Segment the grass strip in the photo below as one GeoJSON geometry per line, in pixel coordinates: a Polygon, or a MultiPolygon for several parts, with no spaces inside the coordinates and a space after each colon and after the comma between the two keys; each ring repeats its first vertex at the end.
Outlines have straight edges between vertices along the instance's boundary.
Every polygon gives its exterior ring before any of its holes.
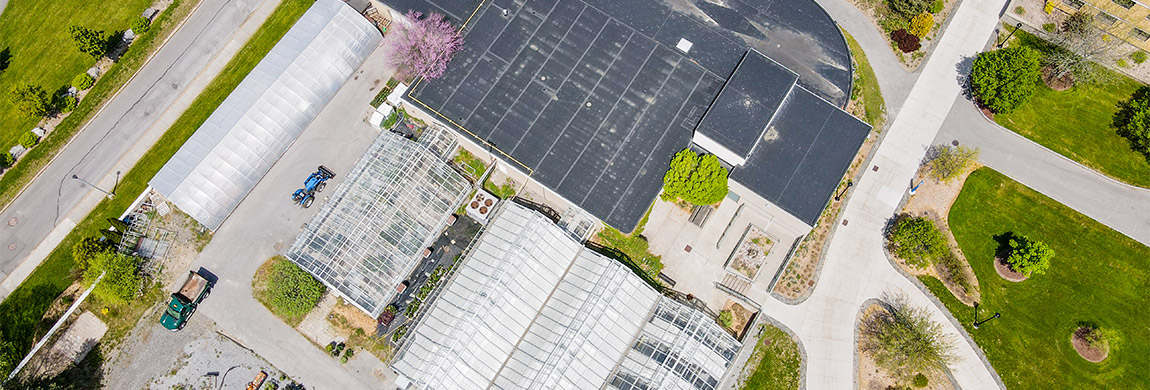
{"type": "MultiPolygon", "coordinates": [[[[0,124],[0,147],[5,151],[16,144],[20,136],[36,126],[42,118],[25,114],[5,96],[11,88],[22,83],[40,86],[49,94],[70,85],[73,78],[95,64],[97,60],[78,50],[69,33],[69,26],[82,26],[110,34],[129,28],[130,22],[151,4],[153,0],[60,0],[46,1],[14,0],[9,3],[0,16],[0,54],[5,60],[0,65],[0,95],[0,124]]],[[[150,47],[136,42],[130,50],[150,47]]],[[[144,34],[154,36],[163,32],[151,32],[144,34]]]]}
{"type": "Polygon", "coordinates": [[[792,337],[781,329],[769,324],[764,324],[760,340],[756,345],[753,353],[747,364],[755,364],[755,369],[747,378],[740,389],[745,390],[799,390],[801,380],[801,358],[798,346],[792,337]]]}
{"type": "Polygon", "coordinates": [[[22,355],[48,327],[41,323],[41,318],[53,300],[79,276],[73,270],[72,246],[82,238],[106,227],[106,219],[119,217],[134,200],[135,196],[146,189],[147,183],[164,164],[210,115],[303,14],[313,2],[312,0],[284,0],[250,39],[180,117],[123,177],[117,190],[122,195],[112,199],[105,199],[69,233],[48,257],[0,306],[0,325],[4,339],[13,343],[22,355]]]}
{"type": "Polygon", "coordinates": [[[856,102],[858,98],[862,98],[862,110],[853,110],[855,114],[860,116],[862,120],[871,125],[877,131],[881,131],[886,118],[885,102],[880,90],[876,76],[860,44],[846,31],[841,30],[848,44],[855,67],[851,100],[856,102]]]}
{"type": "Polygon", "coordinates": [[[1150,248],[988,168],[981,168],[970,176],[948,215],[952,231],[977,276],[982,299],[978,319],[984,319],[998,311],[1002,316],[974,330],[971,325],[976,316],[973,309],[959,303],[935,280],[926,284],[966,329],[983,351],[1009,389],[1123,389],[1144,388],[1150,381],[1150,329],[1146,325],[1150,296],[1145,293],[1150,287],[1150,248]],[[1018,283],[1009,282],[1000,277],[994,269],[993,258],[1004,246],[1003,234],[1009,232],[1047,243],[1056,253],[1049,271],[1018,283]],[[1071,335],[1080,322],[1091,322],[1118,333],[1123,341],[1116,345],[1112,343],[1109,357],[1100,363],[1091,363],[1080,357],[1071,346],[1071,335]]]}

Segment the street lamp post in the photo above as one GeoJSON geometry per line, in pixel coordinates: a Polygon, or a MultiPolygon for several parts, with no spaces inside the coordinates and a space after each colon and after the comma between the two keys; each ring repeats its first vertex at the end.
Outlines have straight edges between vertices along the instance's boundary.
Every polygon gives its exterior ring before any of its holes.
{"type": "Polygon", "coordinates": [[[852,185],[853,187],[853,181],[849,180],[848,181],[846,187],[838,194],[834,197],[835,201],[840,201],[842,196],[847,192],[852,185]]]}
{"type": "Polygon", "coordinates": [[[1014,31],[1013,29],[1001,42],[997,44],[997,48],[1001,49],[1004,45],[1012,36],[1020,27],[1021,29],[1022,23],[1020,22],[1015,25],[1014,31]]]}
{"type": "Polygon", "coordinates": [[[73,173],[72,178],[103,193],[106,194],[109,199],[114,198],[114,193],[106,191],[96,186],[96,185],[78,177],[78,176],[73,173]]]}
{"type": "Polygon", "coordinates": [[[978,312],[979,304],[977,301],[974,306],[975,310],[975,319],[972,324],[974,329],[978,329],[983,324],[987,322],[1000,317],[1002,313],[997,312],[992,316],[986,319],[979,321],[978,318],[978,312]]]}

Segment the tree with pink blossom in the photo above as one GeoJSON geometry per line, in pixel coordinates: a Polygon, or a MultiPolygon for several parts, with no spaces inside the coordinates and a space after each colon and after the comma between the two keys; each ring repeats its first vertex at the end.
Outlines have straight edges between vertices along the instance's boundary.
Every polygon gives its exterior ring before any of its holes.
{"type": "Polygon", "coordinates": [[[461,36],[442,14],[432,13],[425,15],[416,11],[409,11],[406,15],[406,22],[395,23],[384,42],[389,54],[386,61],[397,69],[400,76],[406,78],[422,77],[432,79],[441,77],[453,55],[461,49],[463,41],[461,36]]]}

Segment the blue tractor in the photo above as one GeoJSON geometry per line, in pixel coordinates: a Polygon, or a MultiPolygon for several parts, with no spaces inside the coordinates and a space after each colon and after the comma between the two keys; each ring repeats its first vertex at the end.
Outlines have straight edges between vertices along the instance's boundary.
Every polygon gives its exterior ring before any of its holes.
{"type": "Polygon", "coordinates": [[[304,183],[304,188],[298,189],[293,193],[292,198],[295,203],[300,205],[304,208],[310,207],[315,199],[315,194],[322,191],[326,185],[326,181],[336,176],[335,173],[321,165],[316,172],[311,173],[304,183]]]}

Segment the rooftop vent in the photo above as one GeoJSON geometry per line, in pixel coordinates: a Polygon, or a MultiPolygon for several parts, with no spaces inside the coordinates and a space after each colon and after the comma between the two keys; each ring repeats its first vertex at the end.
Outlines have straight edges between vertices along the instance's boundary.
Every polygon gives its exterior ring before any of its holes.
{"type": "Polygon", "coordinates": [[[482,223],[485,223],[495,207],[498,203],[499,199],[484,190],[479,189],[466,205],[466,213],[474,219],[482,223]]]}
{"type": "Polygon", "coordinates": [[[681,38],[679,42],[677,43],[676,48],[685,53],[688,53],[691,48],[692,48],[693,44],[692,42],[684,38],[681,38]]]}

